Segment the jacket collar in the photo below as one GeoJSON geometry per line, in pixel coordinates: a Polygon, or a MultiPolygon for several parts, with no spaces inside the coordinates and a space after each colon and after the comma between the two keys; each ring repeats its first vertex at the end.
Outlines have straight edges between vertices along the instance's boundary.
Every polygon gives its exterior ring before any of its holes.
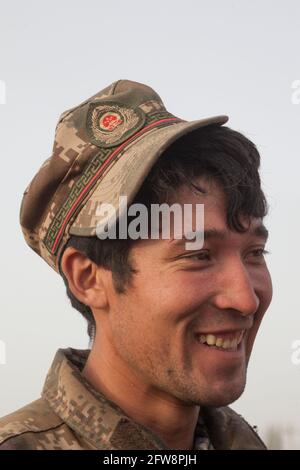
{"type": "MultiPolygon", "coordinates": [[[[55,413],[78,435],[87,441],[96,449],[124,450],[157,449],[168,449],[161,439],[149,429],[135,422],[121,409],[93,387],[83,376],[81,372],[87,359],[90,350],[77,350],[70,348],[58,350],[46,379],[42,393],[42,397],[47,401],[55,413]]],[[[252,428],[238,415],[228,407],[216,408],[206,408],[202,407],[195,433],[195,450],[206,449],[264,449],[264,445],[252,428]]]]}

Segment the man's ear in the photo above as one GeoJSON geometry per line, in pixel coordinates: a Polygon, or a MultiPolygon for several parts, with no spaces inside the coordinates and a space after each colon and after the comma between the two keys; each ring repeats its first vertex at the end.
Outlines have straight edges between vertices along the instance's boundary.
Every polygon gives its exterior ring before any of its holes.
{"type": "Polygon", "coordinates": [[[104,281],[104,269],[98,266],[92,261],[82,252],[72,247],[67,247],[64,252],[61,259],[61,268],[68,282],[68,286],[72,293],[79,301],[93,309],[105,309],[107,306],[107,298],[106,285],[104,281]]]}

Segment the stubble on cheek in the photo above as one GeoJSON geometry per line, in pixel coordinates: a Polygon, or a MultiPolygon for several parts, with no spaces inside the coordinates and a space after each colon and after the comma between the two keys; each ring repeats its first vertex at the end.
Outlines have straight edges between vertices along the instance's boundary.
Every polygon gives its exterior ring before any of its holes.
{"type": "Polygon", "coordinates": [[[164,355],[160,353],[157,347],[146,334],[144,330],[137,325],[129,331],[125,325],[119,327],[118,332],[118,339],[115,343],[119,355],[126,364],[126,366],[134,372],[138,379],[147,384],[151,384],[151,382],[156,381],[162,367],[162,358],[164,355]]]}

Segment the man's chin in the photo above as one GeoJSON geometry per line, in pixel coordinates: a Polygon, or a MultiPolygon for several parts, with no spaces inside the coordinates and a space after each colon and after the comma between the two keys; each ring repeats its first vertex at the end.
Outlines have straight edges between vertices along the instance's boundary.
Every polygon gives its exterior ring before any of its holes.
{"type": "Polygon", "coordinates": [[[201,401],[203,406],[218,407],[225,406],[229,405],[235,401],[241,396],[244,391],[245,387],[245,381],[241,381],[238,383],[219,383],[209,388],[209,393],[206,394],[201,401]]]}

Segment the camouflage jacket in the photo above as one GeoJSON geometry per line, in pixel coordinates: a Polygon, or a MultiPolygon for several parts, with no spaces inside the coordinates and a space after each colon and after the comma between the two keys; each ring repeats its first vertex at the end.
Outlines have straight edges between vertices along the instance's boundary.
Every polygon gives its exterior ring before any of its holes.
{"type": "MultiPolygon", "coordinates": [[[[90,350],[59,349],[46,379],[41,398],[5,417],[0,419],[0,450],[140,450],[167,450],[168,448],[152,431],[129,418],[119,407],[93,388],[80,372],[85,364],[89,351],[90,350]]],[[[222,449],[266,449],[263,443],[255,432],[241,417],[228,407],[219,408],[202,408],[195,432],[194,449],[199,450],[222,449]]]]}

